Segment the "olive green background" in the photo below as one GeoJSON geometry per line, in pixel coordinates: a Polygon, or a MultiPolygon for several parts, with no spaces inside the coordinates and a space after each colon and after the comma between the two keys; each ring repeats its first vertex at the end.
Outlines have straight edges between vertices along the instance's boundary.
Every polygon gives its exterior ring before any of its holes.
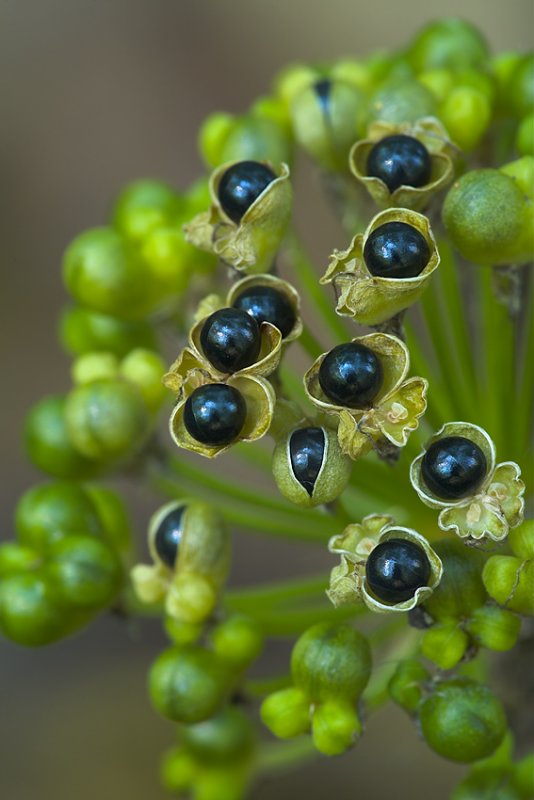
{"type": "MultiPolygon", "coordinates": [[[[215,110],[242,111],[254,97],[266,91],[273,73],[288,61],[364,55],[378,48],[403,44],[419,25],[444,13],[458,13],[478,24],[496,50],[531,47],[534,18],[532,0],[460,0],[411,2],[345,0],[269,2],[217,0],[1,0],[0,9],[1,305],[2,415],[1,539],[12,536],[12,514],[18,495],[38,477],[21,452],[19,430],[28,407],[41,395],[68,388],[68,362],[53,339],[57,316],[65,300],[59,269],[62,249],[78,231],[104,222],[116,190],[134,177],[163,177],[177,186],[185,186],[201,172],[194,134],[205,115],[215,110]]],[[[164,642],[156,623],[133,625],[107,618],[69,641],[35,653],[0,642],[0,797],[10,800],[87,800],[115,798],[135,800],[164,797],[155,780],[158,755],[173,739],[173,728],[152,713],[145,691],[145,670],[164,642]]],[[[393,709],[377,713],[358,748],[343,758],[319,761],[285,778],[264,783],[253,791],[254,800],[333,797],[344,800],[358,796],[382,800],[402,797],[444,799],[463,771],[431,755],[401,713],[393,709]]],[[[276,544],[263,538],[237,535],[233,582],[238,584],[323,569],[331,564],[320,549],[276,544]]],[[[297,222],[320,267],[333,246],[344,244],[321,199],[318,177],[312,173],[302,183],[297,222]]],[[[139,539],[156,501],[146,490],[130,498],[139,539]]],[[[273,668],[282,671],[287,648],[280,644],[273,655],[273,668]]]]}

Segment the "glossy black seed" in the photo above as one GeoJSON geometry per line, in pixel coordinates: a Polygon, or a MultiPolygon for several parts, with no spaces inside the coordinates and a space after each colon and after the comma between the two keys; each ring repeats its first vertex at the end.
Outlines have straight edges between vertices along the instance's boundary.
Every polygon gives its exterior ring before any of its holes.
{"type": "Polygon", "coordinates": [[[352,342],[335,346],[326,356],[321,364],[319,371],[319,382],[325,395],[339,405],[355,408],[362,408],[369,405],[374,399],[380,390],[383,380],[383,369],[380,361],[373,351],[363,345],[352,342]]]}
{"type": "Polygon", "coordinates": [[[329,110],[330,96],[332,88],[332,82],[327,79],[323,79],[312,84],[320,105],[322,113],[325,115],[329,115],[329,110]]]}
{"type": "Polygon", "coordinates": [[[293,472],[296,478],[311,496],[323,462],[325,446],[325,438],[324,431],[320,428],[309,427],[295,430],[291,435],[289,443],[289,450],[293,472]]]}
{"type": "Polygon", "coordinates": [[[289,334],[295,324],[296,318],[292,305],[287,296],[282,292],[269,286],[257,285],[246,289],[238,295],[233,304],[234,307],[246,312],[253,317],[260,326],[263,321],[276,325],[284,338],[289,334]]]}
{"type": "Polygon", "coordinates": [[[259,354],[261,345],[261,337],[258,324],[254,318],[242,310],[234,308],[224,308],[213,313],[206,319],[200,333],[200,343],[205,355],[213,366],[225,373],[231,373],[246,367],[255,362],[259,354]]]}
{"type": "Polygon", "coordinates": [[[485,455],[479,446],[467,438],[459,436],[449,436],[438,440],[429,447],[424,456],[421,463],[421,471],[424,482],[433,494],[442,499],[459,499],[474,493],[478,488],[486,475],[487,465],[485,455]]]}
{"type": "Polygon", "coordinates": [[[242,395],[233,387],[223,384],[208,384],[198,388],[190,395],[185,404],[184,411],[184,424],[189,434],[198,441],[206,445],[217,446],[229,444],[238,436],[244,425],[246,416],[246,403],[242,395]]]}
{"type": "Polygon", "coordinates": [[[414,227],[403,222],[393,221],[380,226],[369,235],[365,244],[363,255],[367,267],[373,275],[389,278],[410,278],[419,275],[427,264],[430,258],[430,248],[424,236],[414,227]]]}
{"type": "Polygon", "coordinates": [[[386,185],[391,193],[402,185],[416,187],[424,186],[429,181],[431,174],[431,160],[428,150],[418,139],[405,135],[399,134],[386,137],[375,144],[368,155],[366,168],[368,176],[380,178],[386,185]]]}
{"type": "Polygon", "coordinates": [[[170,511],[160,522],[155,534],[154,543],[156,551],[162,562],[171,568],[173,568],[175,564],[179,546],[183,531],[183,516],[186,506],[181,506],[170,511]]]}
{"type": "Polygon", "coordinates": [[[428,585],[431,569],[429,561],[426,554],[422,548],[413,542],[403,539],[391,539],[376,546],[371,552],[366,563],[366,573],[367,585],[378,599],[388,603],[396,604],[412,598],[417,588],[428,585]]]}
{"type": "Polygon", "coordinates": [[[218,199],[223,209],[230,219],[238,224],[248,209],[257,198],[276,177],[272,170],[262,163],[255,161],[242,161],[231,166],[221,177],[218,188],[218,199]]]}

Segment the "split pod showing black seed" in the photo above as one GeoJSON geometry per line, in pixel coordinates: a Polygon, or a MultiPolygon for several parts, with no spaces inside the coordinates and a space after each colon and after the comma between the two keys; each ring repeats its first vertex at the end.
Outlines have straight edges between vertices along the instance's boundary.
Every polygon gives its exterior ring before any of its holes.
{"type": "Polygon", "coordinates": [[[350,477],[352,463],[350,458],[342,453],[339,446],[336,432],[325,427],[304,426],[293,429],[278,441],[273,454],[273,474],[281,494],[293,503],[304,506],[314,506],[334,501],[342,492],[346,486],[350,477]]]}

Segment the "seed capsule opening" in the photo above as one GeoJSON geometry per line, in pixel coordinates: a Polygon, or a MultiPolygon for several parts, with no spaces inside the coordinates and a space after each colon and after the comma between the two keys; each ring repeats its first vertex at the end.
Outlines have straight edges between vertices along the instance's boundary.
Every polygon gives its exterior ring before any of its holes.
{"type": "Polygon", "coordinates": [[[370,273],[380,277],[401,279],[415,277],[421,273],[430,259],[430,248],[423,234],[413,226],[399,221],[392,221],[375,228],[368,237],[365,244],[363,254],[365,263],[370,273]]]}
{"type": "Polygon", "coordinates": [[[431,572],[431,567],[427,556],[422,547],[408,540],[400,539],[390,539],[379,544],[371,551],[366,563],[366,575],[367,585],[378,599],[387,603],[396,604],[411,599],[414,595],[417,589],[427,585],[431,572]]]}
{"type": "Polygon", "coordinates": [[[236,439],[244,426],[247,408],[245,400],[238,390],[225,384],[207,384],[194,390],[185,403],[183,419],[186,430],[196,440],[209,446],[221,446],[228,445],[236,439]]]}
{"type": "Polygon", "coordinates": [[[481,448],[471,440],[460,436],[448,436],[434,442],[426,451],[421,462],[421,472],[423,480],[432,493],[439,498],[457,500],[475,493],[484,479],[487,471],[487,465],[486,458],[481,448]]]}
{"type": "Polygon", "coordinates": [[[160,521],[154,537],[154,547],[160,559],[164,564],[172,569],[175,565],[179,547],[183,532],[183,525],[184,521],[183,517],[186,506],[181,506],[173,509],[160,521]]]}
{"type": "Polygon", "coordinates": [[[339,405],[355,408],[362,408],[370,405],[379,392],[383,382],[383,368],[378,356],[369,348],[355,342],[335,346],[323,360],[319,369],[319,383],[325,395],[339,405]]]}
{"type": "Polygon", "coordinates": [[[369,153],[366,167],[368,176],[378,178],[384,182],[391,193],[401,186],[421,187],[430,181],[432,163],[430,155],[426,147],[417,138],[401,134],[396,134],[384,138],[375,144],[369,153]]]}
{"type": "Polygon", "coordinates": [[[218,199],[224,211],[232,221],[238,224],[248,209],[276,177],[273,171],[265,165],[256,161],[241,161],[228,168],[221,177],[218,188],[218,199]]]}
{"type": "Polygon", "coordinates": [[[289,334],[295,325],[296,317],[294,310],[287,296],[282,292],[269,286],[256,285],[248,288],[239,294],[233,303],[233,307],[245,312],[254,318],[259,326],[263,322],[267,322],[278,328],[284,338],[289,334]]]}
{"type": "Polygon", "coordinates": [[[295,477],[306,490],[311,497],[323,463],[326,440],[323,428],[308,427],[296,430],[292,433],[289,442],[289,449],[291,464],[295,477]]]}
{"type": "Polygon", "coordinates": [[[261,346],[261,335],[256,319],[242,310],[235,308],[225,308],[216,311],[207,318],[202,327],[200,334],[200,343],[206,357],[219,371],[226,373],[232,373],[251,365],[258,357],[261,346]]]}

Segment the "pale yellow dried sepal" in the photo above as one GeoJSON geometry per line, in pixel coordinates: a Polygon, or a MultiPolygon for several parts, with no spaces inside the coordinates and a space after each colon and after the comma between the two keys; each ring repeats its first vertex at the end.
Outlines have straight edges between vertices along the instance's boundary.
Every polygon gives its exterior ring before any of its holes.
{"type": "Polygon", "coordinates": [[[245,277],[232,285],[227,296],[227,305],[232,306],[239,295],[247,289],[257,286],[266,286],[274,289],[285,295],[288,299],[293,309],[295,316],[295,322],[292,329],[283,339],[283,344],[289,343],[299,337],[303,328],[300,305],[300,296],[294,287],[286,281],[276,276],[269,274],[259,274],[245,277]]]}
{"type": "MultiPolygon", "coordinates": [[[[364,434],[360,429],[359,422],[347,409],[342,409],[339,413],[338,440],[342,452],[349,456],[354,460],[364,456],[372,450],[374,445],[374,439],[368,428],[364,434]]],[[[365,417],[370,421],[372,416],[369,414],[365,417]]]]}
{"type": "Polygon", "coordinates": [[[361,602],[361,592],[362,580],[360,571],[357,565],[352,561],[348,559],[345,555],[341,555],[341,559],[340,564],[331,570],[329,587],[326,591],[326,595],[335,607],[339,607],[349,605],[353,605],[361,602]]]}
{"type": "Polygon", "coordinates": [[[363,518],[361,523],[353,523],[348,525],[341,534],[331,537],[328,543],[328,552],[344,555],[352,561],[358,561],[367,556],[376,543],[382,529],[394,523],[393,518],[388,515],[371,514],[363,518]]]}
{"type": "Polygon", "coordinates": [[[525,485],[521,478],[521,468],[514,462],[501,462],[496,467],[487,490],[487,495],[494,498],[502,510],[510,528],[515,528],[523,521],[525,503],[524,499],[525,485]]]}
{"type": "MultiPolygon", "coordinates": [[[[177,358],[171,365],[167,373],[163,376],[162,381],[165,386],[176,394],[180,400],[184,387],[187,380],[196,373],[204,377],[208,380],[210,374],[205,365],[204,361],[194,349],[190,347],[185,347],[180,353],[177,358]]],[[[199,378],[200,382],[203,379],[199,378]]]]}
{"type": "Polygon", "coordinates": [[[397,447],[406,446],[410,433],[417,429],[420,417],[425,413],[427,405],[426,396],[428,388],[428,383],[424,378],[415,377],[407,380],[396,390],[388,395],[375,411],[375,420],[377,426],[385,438],[397,447]]]}

